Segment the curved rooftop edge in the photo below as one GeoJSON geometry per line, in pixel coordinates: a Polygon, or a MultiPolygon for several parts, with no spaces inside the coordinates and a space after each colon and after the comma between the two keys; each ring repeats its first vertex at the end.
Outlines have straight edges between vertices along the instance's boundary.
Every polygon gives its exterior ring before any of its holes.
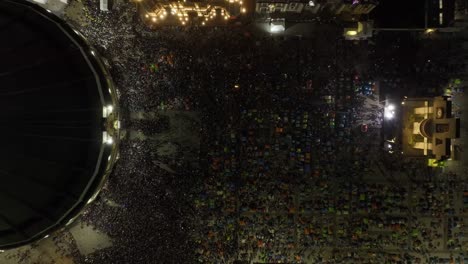
{"type": "Polygon", "coordinates": [[[434,119],[425,119],[420,123],[420,127],[419,129],[422,135],[426,138],[432,138],[434,129],[433,120],[434,119]]]}
{"type": "Polygon", "coordinates": [[[18,6],[29,9],[55,25],[58,28],[78,47],[87,63],[95,76],[102,106],[102,114],[106,124],[105,128],[103,128],[103,138],[101,144],[92,179],[88,184],[76,203],[52,225],[36,234],[23,240],[7,244],[0,244],[1,251],[23,246],[47,237],[54,232],[62,229],[71,224],[83,212],[87,205],[95,200],[107,180],[118,157],[118,152],[120,141],[120,117],[118,99],[118,92],[109,73],[107,61],[101,58],[97,50],[93,48],[82,34],[76,29],[50,11],[45,9],[38,5],[24,0],[0,0],[5,3],[18,6]]]}

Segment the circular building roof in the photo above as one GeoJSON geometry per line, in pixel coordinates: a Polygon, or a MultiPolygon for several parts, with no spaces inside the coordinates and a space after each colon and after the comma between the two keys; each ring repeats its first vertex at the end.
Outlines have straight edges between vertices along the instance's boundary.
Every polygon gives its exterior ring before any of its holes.
{"type": "MultiPolygon", "coordinates": [[[[116,109],[115,90],[102,62],[96,57],[96,53],[77,32],[57,17],[38,6],[22,0],[0,0],[0,120],[1,124],[0,171],[0,248],[8,248],[26,244],[43,237],[55,229],[62,227],[72,220],[96,194],[110,170],[116,151],[115,140],[104,144],[103,133],[107,129],[104,107],[116,109]]],[[[115,136],[115,131],[110,134],[115,136]]]]}

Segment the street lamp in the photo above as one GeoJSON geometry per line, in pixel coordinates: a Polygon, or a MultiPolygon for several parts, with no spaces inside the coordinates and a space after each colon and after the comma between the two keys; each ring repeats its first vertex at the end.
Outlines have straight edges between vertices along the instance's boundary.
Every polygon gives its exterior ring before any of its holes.
{"type": "Polygon", "coordinates": [[[436,29],[429,28],[425,30],[425,31],[426,34],[430,34],[436,31],[434,30],[436,29]]]}

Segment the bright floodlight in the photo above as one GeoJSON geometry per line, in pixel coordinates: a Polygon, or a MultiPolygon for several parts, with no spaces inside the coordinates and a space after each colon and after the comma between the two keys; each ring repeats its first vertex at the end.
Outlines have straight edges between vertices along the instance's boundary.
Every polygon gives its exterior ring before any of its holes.
{"type": "Polygon", "coordinates": [[[283,19],[272,19],[270,22],[270,32],[273,33],[277,33],[284,32],[285,30],[285,20],[283,19]]]}
{"type": "Polygon", "coordinates": [[[386,106],[384,110],[384,116],[386,119],[390,119],[394,118],[395,114],[395,109],[396,109],[395,105],[391,104],[390,104],[386,106]]]}
{"type": "Polygon", "coordinates": [[[107,144],[108,145],[112,145],[114,142],[114,140],[111,135],[110,135],[105,131],[103,131],[103,143],[107,144]]]}
{"type": "Polygon", "coordinates": [[[384,117],[387,119],[393,119],[395,114],[395,111],[393,110],[389,110],[387,107],[384,112],[384,117]]]}
{"type": "Polygon", "coordinates": [[[313,0],[309,1],[309,6],[315,6],[315,4],[313,0]]]}
{"type": "Polygon", "coordinates": [[[283,32],[284,30],[284,26],[278,25],[271,25],[270,30],[272,33],[276,33],[283,32]]]}

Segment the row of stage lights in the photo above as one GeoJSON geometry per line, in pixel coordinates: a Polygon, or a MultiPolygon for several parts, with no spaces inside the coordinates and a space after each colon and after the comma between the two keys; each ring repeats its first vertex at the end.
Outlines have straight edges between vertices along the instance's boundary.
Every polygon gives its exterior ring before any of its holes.
{"type": "MultiPolygon", "coordinates": [[[[217,9],[221,9],[221,16],[226,20],[230,19],[230,14],[224,7],[218,6],[213,6],[208,5],[205,7],[199,7],[196,2],[193,7],[189,7],[185,6],[179,2],[176,4],[162,5],[155,9],[155,11],[145,14],[145,18],[150,20],[155,23],[158,22],[158,19],[163,20],[168,16],[168,10],[170,10],[171,15],[179,17],[179,19],[182,25],[186,25],[189,20],[189,12],[196,12],[198,17],[204,17],[204,21],[201,22],[202,25],[205,25],[207,21],[218,17],[217,9]]],[[[226,2],[233,3],[240,3],[241,7],[241,13],[246,13],[246,8],[241,6],[243,3],[242,0],[229,0],[226,2]]]]}

